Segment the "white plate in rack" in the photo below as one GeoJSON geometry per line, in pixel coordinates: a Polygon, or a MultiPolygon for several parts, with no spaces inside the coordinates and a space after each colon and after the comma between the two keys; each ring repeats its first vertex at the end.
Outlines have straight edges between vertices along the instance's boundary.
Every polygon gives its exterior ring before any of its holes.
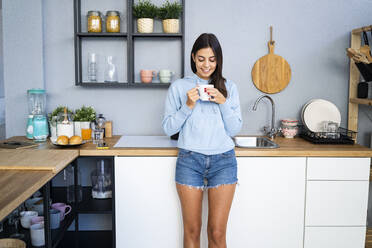
{"type": "Polygon", "coordinates": [[[341,115],[339,110],[336,105],[329,101],[322,99],[314,99],[305,105],[303,109],[302,117],[304,125],[312,132],[323,132],[324,122],[332,121],[338,123],[339,126],[341,122],[341,115]]]}

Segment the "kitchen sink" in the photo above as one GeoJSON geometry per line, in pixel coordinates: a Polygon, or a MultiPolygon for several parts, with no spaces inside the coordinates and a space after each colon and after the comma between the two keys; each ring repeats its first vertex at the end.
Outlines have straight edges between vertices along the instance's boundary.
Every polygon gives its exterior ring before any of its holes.
{"type": "Polygon", "coordinates": [[[277,148],[280,146],[266,137],[260,136],[250,136],[248,137],[234,137],[234,141],[236,146],[238,147],[249,148],[277,148]]]}

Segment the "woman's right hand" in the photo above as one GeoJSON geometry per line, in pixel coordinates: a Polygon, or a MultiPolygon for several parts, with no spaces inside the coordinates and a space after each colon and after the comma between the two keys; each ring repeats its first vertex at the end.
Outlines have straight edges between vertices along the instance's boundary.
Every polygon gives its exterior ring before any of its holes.
{"type": "Polygon", "coordinates": [[[193,109],[195,106],[196,102],[200,97],[199,98],[198,88],[196,87],[194,88],[193,88],[187,92],[187,96],[188,98],[186,104],[190,109],[193,109]]]}

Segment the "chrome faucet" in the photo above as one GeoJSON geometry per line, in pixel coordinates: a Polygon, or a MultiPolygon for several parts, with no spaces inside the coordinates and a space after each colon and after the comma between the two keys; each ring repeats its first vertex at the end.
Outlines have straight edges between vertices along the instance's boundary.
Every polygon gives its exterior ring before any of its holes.
{"type": "Polygon", "coordinates": [[[269,130],[269,128],[265,126],[264,129],[265,134],[271,139],[274,139],[278,131],[279,130],[275,129],[275,105],[273,100],[270,96],[266,95],[262,95],[264,96],[260,96],[255,102],[253,107],[253,111],[255,111],[257,110],[257,106],[260,101],[264,98],[265,98],[269,99],[272,105],[272,114],[271,127],[269,130]]]}

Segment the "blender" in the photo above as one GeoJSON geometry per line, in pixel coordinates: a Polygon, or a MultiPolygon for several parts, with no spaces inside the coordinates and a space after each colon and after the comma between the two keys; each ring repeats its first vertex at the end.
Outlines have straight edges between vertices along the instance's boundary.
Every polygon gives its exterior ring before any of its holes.
{"type": "Polygon", "coordinates": [[[92,188],[92,198],[97,199],[105,199],[112,198],[112,179],[111,181],[112,175],[111,168],[107,161],[103,159],[99,159],[97,162],[97,166],[95,170],[93,170],[91,174],[92,188]]]}
{"type": "Polygon", "coordinates": [[[46,94],[45,90],[41,89],[31,89],[27,91],[28,103],[28,108],[29,112],[26,131],[26,138],[33,139],[37,142],[41,142],[46,141],[47,137],[49,133],[46,115],[45,116],[46,98],[46,94]]]}

